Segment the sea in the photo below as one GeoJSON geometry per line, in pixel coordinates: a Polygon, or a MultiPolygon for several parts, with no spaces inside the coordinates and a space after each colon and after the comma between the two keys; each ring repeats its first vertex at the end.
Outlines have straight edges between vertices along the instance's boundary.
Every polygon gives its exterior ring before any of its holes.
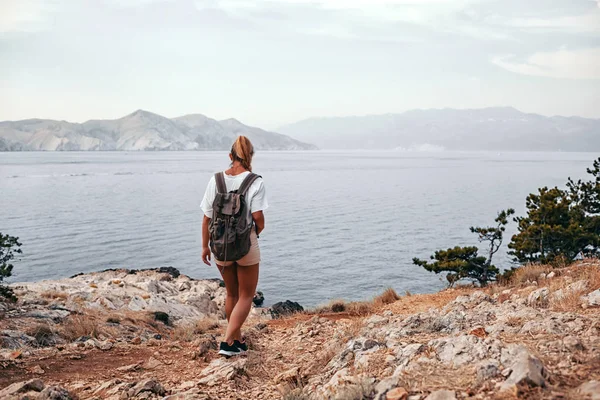
{"type": "MultiPolygon", "coordinates": [[[[526,196],[541,187],[564,186],[568,177],[583,178],[598,153],[500,153],[494,152],[305,151],[301,152],[256,152],[253,168],[265,181],[270,207],[265,211],[266,228],[259,240],[262,256],[258,289],[264,293],[267,305],[286,300],[296,301],[306,307],[314,307],[334,299],[367,300],[390,286],[400,294],[433,292],[446,286],[446,279],[412,264],[413,257],[428,258],[435,250],[461,245],[479,245],[476,236],[469,231],[470,225],[492,225],[498,211],[511,207],[523,216],[526,196]]],[[[0,152],[0,232],[20,237],[23,254],[16,262],[10,282],[63,278],[79,273],[115,268],[135,269],[171,266],[194,278],[219,278],[218,268],[201,263],[201,230],[202,212],[199,206],[209,179],[215,172],[228,168],[227,152],[0,152]]],[[[506,246],[516,229],[514,221],[508,228],[505,243],[493,262],[501,268],[511,268],[506,246]]]]}

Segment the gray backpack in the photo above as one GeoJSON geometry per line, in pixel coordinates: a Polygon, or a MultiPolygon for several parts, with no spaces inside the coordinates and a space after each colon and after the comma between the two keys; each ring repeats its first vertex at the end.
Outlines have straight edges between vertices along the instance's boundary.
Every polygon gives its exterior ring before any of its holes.
{"type": "Polygon", "coordinates": [[[210,222],[209,226],[210,238],[210,248],[216,259],[220,261],[237,261],[249,253],[251,244],[250,237],[254,224],[250,209],[245,197],[248,190],[254,181],[261,176],[251,173],[245,178],[238,190],[234,191],[228,192],[226,186],[223,172],[215,174],[217,193],[213,205],[213,217],[210,222]]]}

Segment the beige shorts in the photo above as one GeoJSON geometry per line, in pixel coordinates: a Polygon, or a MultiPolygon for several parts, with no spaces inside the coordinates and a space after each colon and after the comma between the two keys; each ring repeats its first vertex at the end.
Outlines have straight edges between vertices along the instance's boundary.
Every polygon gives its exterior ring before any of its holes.
{"type": "Polygon", "coordinates": [[[219,266],[230,266],[235,263],[241,266],[248,266],[252,265],[259,264],[261,260],[260,253],[260,249],[258,243],[258,238],[255,230],[253,230],[250,237],[251,243],[250,249],[247,255],[246,255],[236,262],[230,261],[220,261],[216,259],[213,253],[214,262],[219,266]]]}

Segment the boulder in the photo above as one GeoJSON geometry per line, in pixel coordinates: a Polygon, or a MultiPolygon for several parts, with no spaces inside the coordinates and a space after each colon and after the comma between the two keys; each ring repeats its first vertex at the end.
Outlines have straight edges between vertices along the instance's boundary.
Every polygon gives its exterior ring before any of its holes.
{"type": "Polygon", "coordinates": [[[508,378],[501,386],[501,390],[508,390],[515,391],[515,388],[521,386],[540,387],[544,387],[546,382],[544,376],[547,374],[541,361],[535,357],[525,352],[520,352],[510,367],[512,371],[508,378]]]}
{"type": "Polygon", "coordinates": [[[304,309],[299,303],[290,301],[289,299],[284,302],[279,302],[273,305],[270,310],[273,318],[281,318],[279,317],[290,315],[295,313],[304,311],[304,309]]]}
{"type": "Polygon", "coordinates": [[[531,292],[527,299],[527,304],[531,306],[538,306],[545,305],[547,302],[549,293],[550,293],[548,288],[547,287],[543,287],[543,288],[538,289],[531,292]]]}
{"type": "Polygon", "coordinates": [[[159,396],[165,396],[166,391],[160,383],[153,379],[146,379],[136,384],[133,388],[129,389],[128,393],[129,397],[135,397],[139,396],[144,393],[151,394],[155,394],[159,396]]]}
{"type": "Polygon", "coordinates": [[[586,295],[581,297],[581,300],[587,303],[587,305],[592,306],[600,306],[600,289],[598,289],[586,295]]]}
{"type": "Polygon", "coordinates": [[[77,398],[76,396],[72,395],[69,391],[64,388],[56,386],[49,386],[42,391],[37,398],[37,400],[73,400],[77,398]]]}
{"type": "Polygon", "coordinates": [[[263,304],[265,299],[264,296],[263,292],[259,291],[257,291],[254,296],[253,300],[253,304],[257,307],[261,307],[263,304]]]}
{"type": "Polygon", "coordinates": [[[479,363],[476,367],[476,374],[478,382],[483,382],[489,379],[499,375],[500,371],[499,370],[500,365],[499,362],[493,359],[488,359],[479,363]]]}
{"type": "Polygon", "coordinates": [[[17,382],[12,384],[5,388],[0,391],[0,399],[8,399],[16,396],[23,393],[32,392],[41,392],[44,388],[44,384],[42,380],[38,379],[34,379],[29,381],[17,382]]]}
{"type": "Polygon", "coordinates": [[[408,394],[407,390],[402,387],[398,387],[391,390],[387,392],[386,396],[386,400],[405,400],[408,398],[408,394]]]}
{"type": "Polygon", "coordinates": [[[208,366],[201,371],[199,384],[209,386],[215,386],[223,383],[223,381],[233,380],[237,377],[242,376],[246,374],[245,369],[247,358],[240,358],[233,362],[221,358],[213,360],[208,366]]]}

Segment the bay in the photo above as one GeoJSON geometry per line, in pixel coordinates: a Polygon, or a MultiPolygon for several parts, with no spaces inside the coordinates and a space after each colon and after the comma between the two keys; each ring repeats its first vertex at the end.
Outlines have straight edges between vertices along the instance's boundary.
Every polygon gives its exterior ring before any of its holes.
{"type": "MultiPolygon", "coordinates": [[[[351,152],[317,151],[313,152],[257,152],[253,169],[264,177],[271,207],[265,212],[267,227],[260,240],[262,259],[259,287],[269,303],[289,299],[310,307],[337,298],[352,300],[367,299],[390,286],[400,294],[429,292],[443,288],[446,280],[411,264],[413,257],[427,257],[438,249],[456,245],[477,245],[476,236],[469,232],[469,226],[491,224],[500,209],[512,207],[522,216],[527,194],[542,186],[563,186],[568,176],[575,178],[584,177],[586,169],[598,155],[591,153],[532,153],[355,151],[351,152]]],[[[223,152],[17,152],[0,154],[0,232],[21,237],[23,253],[9,282],[51,279],[110,268],[141,268],[172,266],[195,278],[215,278],[219,276],[216,267],[206,267],[200,260],[201,249],[200,232],[202,214],[199,205],[208,180],[214,172],[228,167],[228,156],[223,152]]],[[[506,269],[511,266],[504,247],[495,264],[506,269]]],[[[508,230],[508,239],[515,229],[513,222],[508,230]]]]}

